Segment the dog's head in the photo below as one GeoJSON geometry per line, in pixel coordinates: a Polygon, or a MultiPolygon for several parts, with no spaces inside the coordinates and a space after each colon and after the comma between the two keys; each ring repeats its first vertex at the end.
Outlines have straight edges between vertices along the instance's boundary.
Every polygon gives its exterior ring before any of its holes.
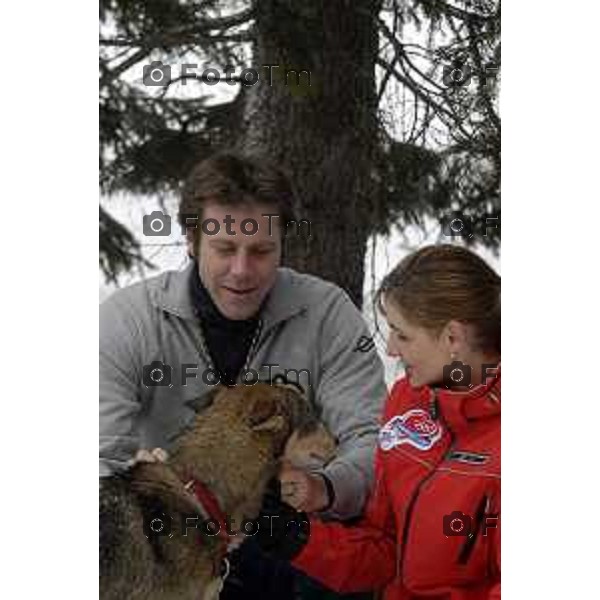
{"type": "MultiPolygon", "coordinates": [[[[287,384],[258,383],[252,386],[239,385],[234,387],[219,386],[210,392],[212,399],[212,409],[221,413],[235,414],[236,419],[241,420],[257,438],[270,439],[275,458],[284,458],[299,466],[321,466],[330,460],[335,452],[335,440],[320,421],[307,400],[297,387],[287,384]]],[[[206,397],[198,404],[198,408],[206,408],[206,397]]]]}

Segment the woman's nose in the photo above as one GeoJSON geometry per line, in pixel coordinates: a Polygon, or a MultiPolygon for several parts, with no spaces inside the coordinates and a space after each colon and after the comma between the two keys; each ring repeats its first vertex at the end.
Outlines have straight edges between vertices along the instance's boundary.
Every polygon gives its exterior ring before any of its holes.
{"type": "Polygon", "coordinates": [[[393,336],[389,335],[386,345],[386,352],[388,356],[393,357],[401,357],[399,348],[398,348],[393,336]]]}

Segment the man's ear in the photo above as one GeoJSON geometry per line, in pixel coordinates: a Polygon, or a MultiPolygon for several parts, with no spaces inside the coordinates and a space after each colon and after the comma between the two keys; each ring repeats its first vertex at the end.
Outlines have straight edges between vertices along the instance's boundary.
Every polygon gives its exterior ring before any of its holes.
{"type": "Polygon", "coordinates": [[[192,258],[196,257],[196,245],[195,228],[187,227],[186,230],[186,247],[188,256],[192,258]]]}

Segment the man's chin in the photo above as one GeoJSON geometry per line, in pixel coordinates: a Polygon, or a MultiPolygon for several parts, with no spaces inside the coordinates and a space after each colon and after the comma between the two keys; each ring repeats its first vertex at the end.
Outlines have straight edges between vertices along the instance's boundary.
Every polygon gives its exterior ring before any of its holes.
{"type": "Polygon", "coordinates": [[[218,307],[220,311],[227,319],[234,320],[246,320],[255,316],[259,310],[259,306],[249,305],[238,305],[226,302],[228,303],[219,303],[218,307]]]}
{"type": "Polygon", "coordinates": [[[238,321],[242,321],[250,319],[255,316],[257,311],[251,312],[230,311],[223,313],[226,318],[230,320],[238,321]]]}

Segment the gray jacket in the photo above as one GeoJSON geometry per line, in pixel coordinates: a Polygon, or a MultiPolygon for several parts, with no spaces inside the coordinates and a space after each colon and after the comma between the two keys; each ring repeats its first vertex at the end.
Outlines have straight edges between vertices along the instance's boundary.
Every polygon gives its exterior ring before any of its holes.
{"type": "MultiPolygon", "coordinates": [[[[247,359],[247,380],[268,379],[280,374],[299,381],[326,424],[339,441],[338,455],[323,469],[333,484],[336,500],[328,515],[342,519],[357,516],[361,512],[372,481],[374,452],[380,414],[386,394],[382,365],[362,316],[346,294],[338,287],[316,277],[281,268],[261,314],[259,331],[247,359]]],[[[203,341],[200,325],[190,298],[189,279],[194,262],[183,271],[171,271],[116,292],[100,306],[100,475],[104,476],[127,467],[138,448],[162,447],[169,450],[174,435],[191,420],[192,412],[184,403],[209,391],[216,381],[203,341]],[[149,373],[156,365],[155,360],[166,366],[153,373],[154,378],[164,375],[160,385],[149,385],[149,373]]],[[[224,430],[223,441],[227,444],[227,434],[224,430]]]]}

